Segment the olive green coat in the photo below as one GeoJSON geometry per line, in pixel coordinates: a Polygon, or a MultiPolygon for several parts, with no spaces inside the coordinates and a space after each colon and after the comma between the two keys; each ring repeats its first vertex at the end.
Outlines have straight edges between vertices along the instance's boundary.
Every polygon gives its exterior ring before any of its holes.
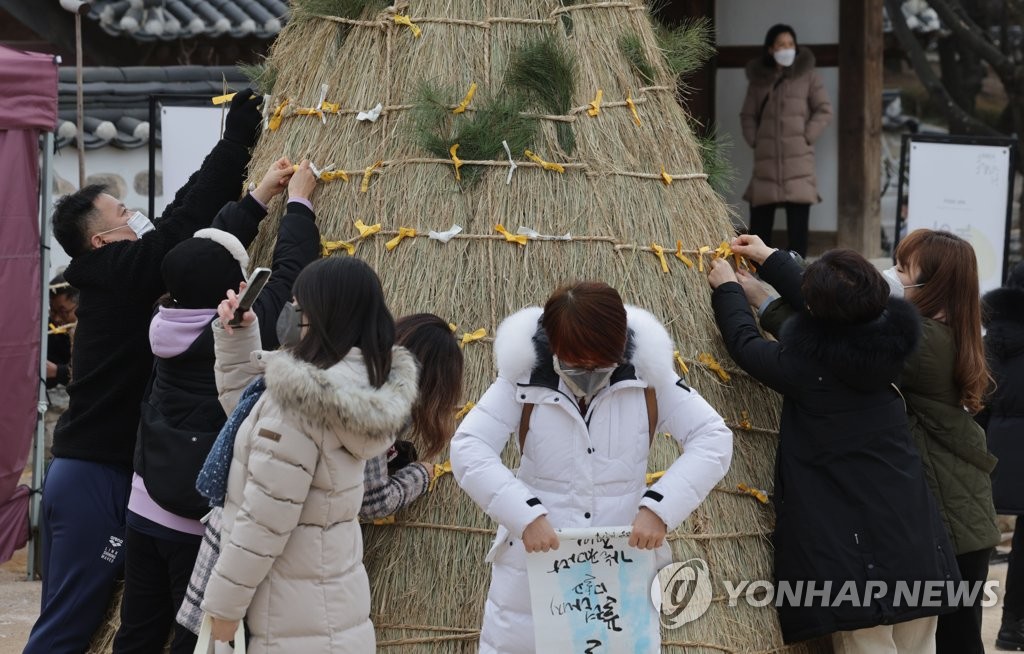
{"type": "Polygon", "coordinates": [[[963,407],[954,380],[956,349],[952,331],[948,326],[926,317],[922,321],[922,338],[920,348],[906,362],[900,386],[907,404],[910,421],[915,440],[923,458],[930,486],[938,501],[958,555],[993,547],[1001,541],[1001,535],[997,526],[990,476],[997,460],[988,451],[984,431],[963,407]]]}

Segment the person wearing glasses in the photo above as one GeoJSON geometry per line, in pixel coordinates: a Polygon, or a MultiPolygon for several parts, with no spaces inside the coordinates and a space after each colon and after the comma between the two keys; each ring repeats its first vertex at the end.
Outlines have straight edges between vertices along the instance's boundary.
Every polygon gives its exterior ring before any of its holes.
{"type": "Polygon", "coordinates": [[[237,200],[262,120],[257,98],[248,90],[236,94],[225,120],[224,135],[155,223],[139,212],[130,210],[101,185],[89,185],[57,201],[53,216],[53,235],[71,258],[64,277],[80,294],[72,362],[73,379],[68,387],[69,405],[55,428],[52,452],[55,457],[47,472],[42,497],[43,582],[40,613],[24,650],[26,654],[71,654],[85,651],[103,619],[123,567],[126,513],[141,400],[154,364],[148,336],[154,304],[166,289],[161,273],[162,258],[172,247],[208,226],[225,203],[237,200]]]}
{"type": "Polygon", "coordinates": [[[687,518],[728,471],[732,454],[732,434],[719,414],[673,371],[673,341],[659,320],[643,309],[625,306],[617,290],[601,282],[582,282],[555,291],[543,308],[531,306],[508,317],[498,328],[494,345],[499,377],[460,424],[450,446],[452,469],[459,484],[500,526],[487,560],[492,563],[492,575],[480,639],[480,652],[525,653],[534,651],[533,626],[526,569],[526,553],[559,548],[555,528],[632,525],[631,547],[655,550],[662,566],[671,560],[665,535],[687,518]],[[645,483],[651,440],[658,432],[668,432],[685,451],[649,489],[645,483]],[[522,461],[517,475],[503,464],[501,454],[511,433],[517,436],[522,461]]]}

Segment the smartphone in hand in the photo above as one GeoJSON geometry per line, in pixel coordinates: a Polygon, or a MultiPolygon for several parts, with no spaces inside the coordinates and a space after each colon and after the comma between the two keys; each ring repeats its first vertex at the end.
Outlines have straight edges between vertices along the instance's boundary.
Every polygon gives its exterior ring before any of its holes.
{"type": "Polygon", "coordinates": [[[228,323],[229,326],[238,326],[241,322],[244,314],[252,308],[258,296],[269,280],[271,275],[271,270],[268,268],[256,268],[247,281],[246,287],[239,296],[239,304],[232,319],[228,323]]]}

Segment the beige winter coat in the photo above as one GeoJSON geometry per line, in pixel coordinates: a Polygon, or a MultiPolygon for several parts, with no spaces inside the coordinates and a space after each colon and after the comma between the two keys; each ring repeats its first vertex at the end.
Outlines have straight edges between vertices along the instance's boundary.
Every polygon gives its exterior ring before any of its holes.
{"type": "Polygon", "coordinates": [[[816,185],[814,145],[832,118],[832,108],[821,78],[815,69],[815,58],[808,48],[801,48],[792,66],[778,71],[775,65],[766,66],[760,58],[750,61],[746,68],[749,85],[740,116],[744,140],[754,151],[753,175],[743,197],[752,207],[786,202],[808,204],[820,203],[816,185]],[[756,117],[763,102],[764,106],[759,125],[756,117]]]}
{"type": "Polygon", "coordinates": [[[361,353],[353,348],[342,361],[325,371],[282,352],[261,352],[258,324],[228,334],[215,321],[216,379],[223,407],[230,414],[245,386],[256,376],[263,373],[268,387],[240,428],[235,441],[224,509],[221,552],[210,578],[202,606],[205,611],[226,621],[245,618],[251,637],[249,651],[255,654],[374,653],[374,630],[369,618],[370,596],[357,517],[363,496],[365,460],[385,452],[408,419],[417,391],[417,364],[407,349],[394,348],[389,379],[379,390],[369,385],[361,353]]]}

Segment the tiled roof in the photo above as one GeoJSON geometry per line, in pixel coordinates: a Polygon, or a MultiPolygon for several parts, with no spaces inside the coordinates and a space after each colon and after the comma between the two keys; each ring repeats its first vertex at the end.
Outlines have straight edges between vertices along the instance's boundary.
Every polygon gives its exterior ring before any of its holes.
{"type": "MultiPolygon", "coordinates": [[[[83,72],[84,122],[84,149],[93,149],[110,145],[125,149],[141,147],[147,144],[151,135],[160,143],[159,123],[154,129],[149,123],[149,95],[199,95],[212,97],[223,93],[223,79],[233,91],[248,86],[248,80],[237,67],[180,66],[174,67],[85,68],[83,72]]],[[[58,122],[57,145],[75,147],[77,132],[75,120],[76,90],[74,67],[61,67],[59,71],[58,94],[58,122]]]]}
{"type": "Polygon", "coordinates": [[[115,36],[127,36],[141,41],[174,40],[201,37],[217,37],[228,36],[236,38],[252,37],[272,40],[280,30],[288,12],[288,4],[281,0],[97,0],[88,16],[98,21],[103,30],[115,36]]]}

